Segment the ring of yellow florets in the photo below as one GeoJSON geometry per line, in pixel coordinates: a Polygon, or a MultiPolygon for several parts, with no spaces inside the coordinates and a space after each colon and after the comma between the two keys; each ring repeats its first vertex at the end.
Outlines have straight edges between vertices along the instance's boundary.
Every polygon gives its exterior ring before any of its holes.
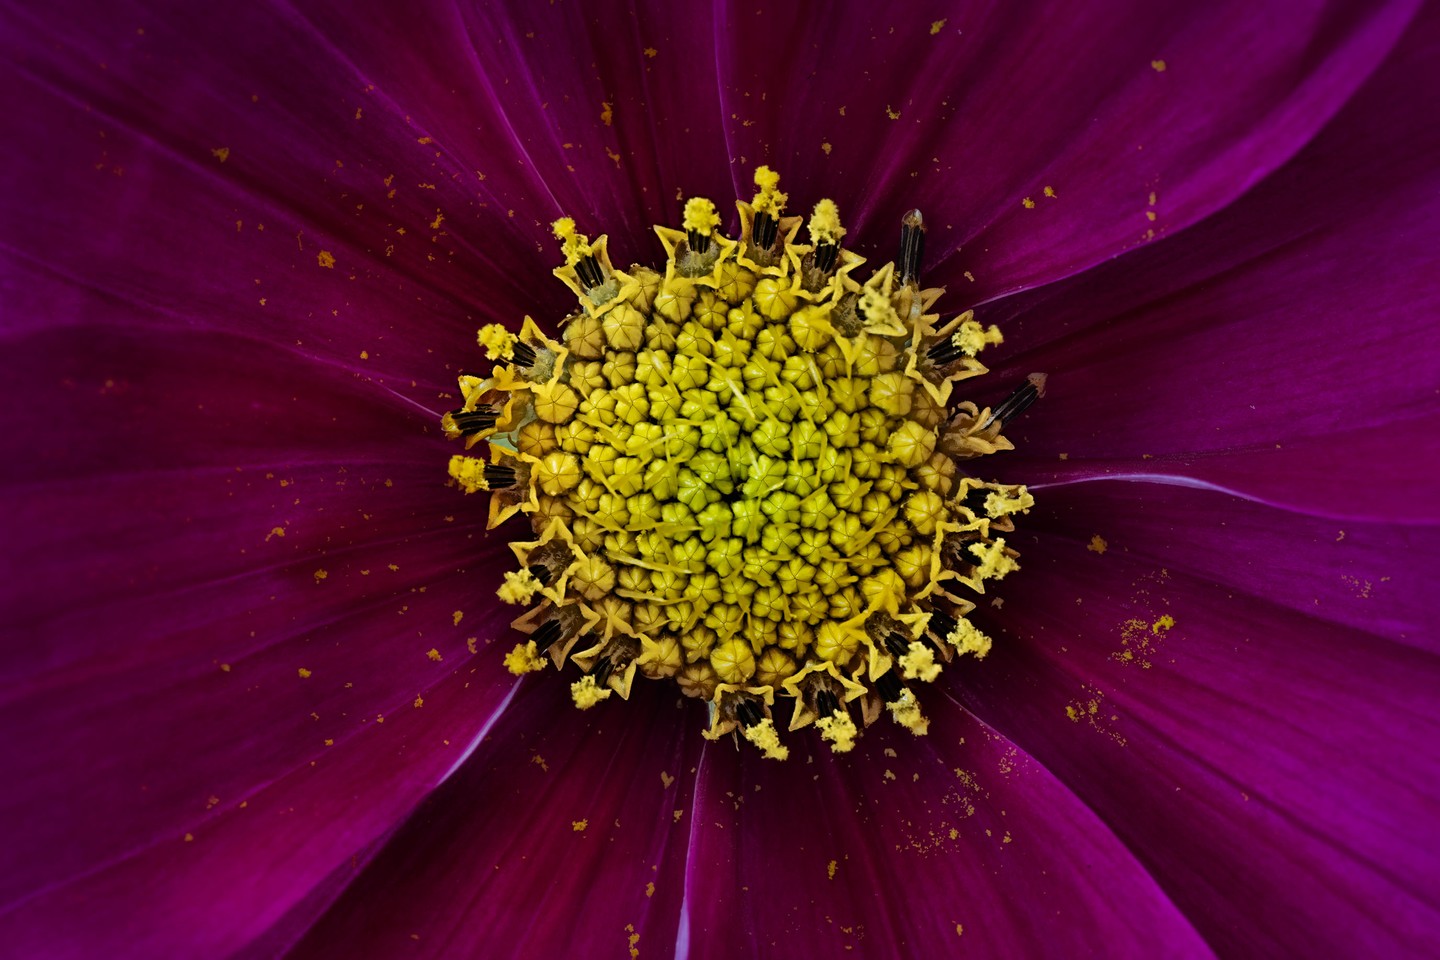
{"type": "Polygon", "coordinates": [[[742,237],[728,240],[709,201],[687,203],[684,232],[656,227],[667,253],[665,272],[611,267],[603,236],[592,244],[566,219],[555,224],[568,263],[556,272],[581,302],[556,342],[527,318],[518,337],[496,325],[480,331],[480,342],[499,363],[490,378],[461,377],[465,405],[445,418],[447,434],[490,442],[489,460],[456,455],[449,472],[466,491],[491,490],[491,526],[519,512],[527,514],[537,539],[512,545],[521,565],[499,590],[504,601],[534,605],[515,625],[532,636],[505,659],[516,674],[574,660],[586,673],[571,688],[582,709],[630,688],[635,675],[676,679],[684,692],[711,701],[712,737],[738,727],[770,756],[785,755],[769,712],[776,696],[794,698],[791,729],[813,722],[836,751],[850,749],[859,730],[845,704],[854,701],[865,724],[887,709],[913,732],[924,733],[925,721],[907,681],[931,682],[955,653],[984,657],[991,641],[965,619],[986,579],[999,579],[1017,566],[1003,535],[1032,501],[1023,488],[981,483],[958,469],[964,459],[1010,447],[988,410],[949,404],[953,383],[985,371],[974,354],[1000,337],[964,314],[941,326],[931,309],[941,291],[898,284],[888,263],[862,285],[850,276],[863,260],[837,247],[843,232],[833,202],[817,204],[809,246],[796,243],[801,218],[785,218],[777,178],[762,168],[754,203],[740,203],[742,237]],[[936,365],[925,349],[948,338],[948,364],[936,365]],[[757,219],[778,235],[769,249],[756,242],[757,219]]]}

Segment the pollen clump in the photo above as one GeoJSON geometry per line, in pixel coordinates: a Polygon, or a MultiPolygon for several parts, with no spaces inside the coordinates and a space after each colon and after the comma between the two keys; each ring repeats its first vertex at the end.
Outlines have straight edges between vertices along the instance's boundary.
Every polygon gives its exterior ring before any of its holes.
{"type": "Polygon", "coordinates": [[[489,377],[461,376],[462,406],[441,420],[446,437],[489,445],[488,456],[452,456],[448,474],[462,492],[489,492],[489,526],[523,516],[532,535],[511,544],[520,568],[505,574],[498,597],[527,610],[513,625],[527,638],[504,657],[516,675],[574,662],[582,674],[570,686],[575,706],[589,710],[616,693],[627,698],[635,678],[674,679],[683,693],[710,702],[710,737],[737,732],[771,759],[787,757],[776,717],[794,730],[812,724],[835,753],[852,751],[862,728],[886,712],[917,736],[929,728],[911,683],[932,683],[953,656],[985,656],[992,642],[966,619],[986,585],[1019,568],[1005,537],[1034,502],[1025,488],[981,481],[965,468],[974,457],[1013,448],[1001,431],[1044,391],[1040,374],[991,407],[957,399],[955,386],[987,371],[975,356],[1002,336],[966,311],[943,321],[935,306],[942,291],[918,284],[925,227],[918,210],[903,219],[900,256],[862,281],[853,275],[864,261],[839,245],[846,233],[833,200],[815,204],[805,245],[774,170],[760,167],[753,200],[739,203],[739,239],[722,234],[723,218],[710,200],[692,197],[684,206],[683,230],[656,227],[667,256],[663,269],[613,267],[604,235],[591,242],[568,217],[552,224],[566,263],[554,273],[576,294],[578,306],[551,337],[528,317],[517,333],[495,324],[479,331],[478,342],[495,365],[489,377]]]}

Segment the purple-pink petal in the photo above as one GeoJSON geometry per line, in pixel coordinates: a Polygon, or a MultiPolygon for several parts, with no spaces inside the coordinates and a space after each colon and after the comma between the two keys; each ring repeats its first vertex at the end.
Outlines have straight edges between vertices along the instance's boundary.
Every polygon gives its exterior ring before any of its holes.
{"type": "Polygon", "coordinates": [[[780,765],[723,742],[707,746],[698,775],[698,802],[685,890],[690,957],[787,956],[1025,956],[1206,957],[1211,951],[1132,854],[1049,770],[936,689],[922,697],[931,728],[922,740],[883,718],[848,756],[831,756],[810,730],[793,736],[791,760],[780,765]]]}
{"type": "Polygon", "coordinates": [[[632,947],[640,956],[669,954],[679,932],[687,844],[692,831],[700,735],[695,701],[682,702],[673,689],[639,682],[628,704],[615,698],[583,713],[572,707],[566,687],[552,676],[527,681],[471,762],[422,805],[296,946],[291,957],[375,956],[478,957],[625,956],[632,947]]]}
{"type": "MultiPolygon", "coordinates": [[[[1314,610],[1296,609],[1239,585],[1219,584],[1117,545],[1100,555],[1081,540],[1040,534],[1022,539],[1026,576],[1005,584],[1003,608],[983,615],[998,640],[989,659],[957,672],[961,701],[1047,766],[1117,833],[1211,946],[1222,953],[1414,955],[1432,952],[1440,922],[1440,821],[1432,792],[1440,772],[1435,692],[1440,686],[1440,658],[1329,620],[1320,583],[1314,610]]],[[[1167,534],[1222,552],[1223,530],[1196,531],[1193,518],[1167,534]]],[[[1217,520],[1227,516],[1214,495],[1195,493],[1192,518],[1207,502],[1217,520]]],[[[1316,549],[1300,525],[1291,549],[1316,549]]],[[[1409,560],[1399,551],[1386,566],[1401,569],[1409,560]]],[[[1348,584],[1336,571],[1337,589],[1365,590],[1348,584]]]]}

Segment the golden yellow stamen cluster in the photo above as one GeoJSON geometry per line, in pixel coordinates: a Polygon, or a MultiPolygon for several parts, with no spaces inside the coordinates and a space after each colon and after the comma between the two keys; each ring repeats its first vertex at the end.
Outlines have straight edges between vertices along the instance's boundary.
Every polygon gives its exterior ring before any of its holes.
{"type": "Polygon", "coordinates": [[[950,401],[955,382],[986,372],[974,355],[1001,336],[964,313],[944,323],[932,309],[942,291],[902,282],[890,263],[861,284],[851,276],[864,260],[839,246],[843,233],[835,203],[822,199],[810,221],[810,244],[797,243],[802,217],[786,217],[776,174],[762,166],[753,203],[739,202],[741,237],[725,238],[713,203],[694,198],[685,205],[684,230],[656,228],[667,255],[664,275],[642,266],[614,269],[603,236],[592,243],[567,218],[554,224],[567,264],[554,272],[580,299],[557,342],[527,317],[518,336],[497,325],[480,330],[479,341],[496,364],[489,378],[461,377],[464,405],[443,420],[447,435],[489,443],[488,459],[453,456],[449,474],[467,492],[490,490],[490,525],[525,513],[536,539],[511,544],[521,568],[507,576],[499,597],[531,608],[514,625],[530,637],[505,658],[516,674],[573,661],[585,672],[571,687],[581,709],[630,690],[635,675],[676,679],[683,692],[711,702],[710,737],[737,729],[772,758],[786,755],[771,714],[777,697],[791,700],[790,730],[813,723],[836,752],[851,749],[859,732],[848,703],[867,725],[885,711],[918,735],[927,725],[908,682],[931,682],[955,654],[986,655],[991,641],[965,618],[985,583],[1016,569],[1011,517],[1033,503],[1025,488],[980,482],[959,469],[963,460],[1010,447],[992,410],[950,401]]]}

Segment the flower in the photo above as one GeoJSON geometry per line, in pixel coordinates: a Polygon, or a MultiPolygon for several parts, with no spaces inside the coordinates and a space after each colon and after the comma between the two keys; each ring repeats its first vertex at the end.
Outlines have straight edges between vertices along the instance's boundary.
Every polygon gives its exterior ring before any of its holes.
{"type": "Polygon", "coordinates": [[[1437,427],[1437,18],[1414,4],[936,6],[934,12],[732,8],[243,6],[188,11],[124,2],[6,11],[2,239],[5,549],[0,944],[27,956],[756,954],[1197,955],[1426,953],[1438,937],[1434,573],[1440,564],[1437,427]],[[549,277],[548,223],[564,213],[606,232],[621,259],[658,260],[648,224],[673,220],[682,196],[732,197],[758,163],[783,168],[794,197],[837,199],[861,254],[888,259],[899,212],[919,206],[930,225],[925,278],[1006,331],[987,384],[1048,370],[1049,392],[994,469],[1037,493],[1019,542],[1026,568],[976,624],[996,641],[984,663],[957,661],[930,691],[928,737],[872,727],[861,750],[775,764],[700,738],[688,706],[655,684],[579,715],[564,684],[511,678],[499,585],[504,543],[444,480],[438,418],[479,325],[563,317],[567,293],[549,277]]]}

